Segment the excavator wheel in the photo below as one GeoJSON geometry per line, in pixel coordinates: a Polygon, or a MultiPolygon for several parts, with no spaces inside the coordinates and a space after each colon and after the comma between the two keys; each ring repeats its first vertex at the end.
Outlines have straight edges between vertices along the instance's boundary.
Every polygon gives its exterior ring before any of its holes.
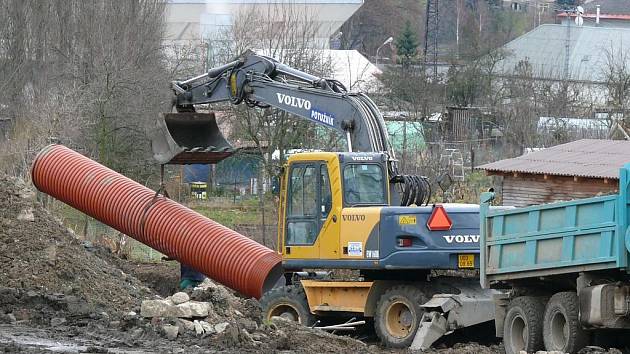
{"type": "Polygon", "coordinates": [[[310,326],[315,322],[315,316],[310,313],[309,307],[305,292],[301,286],[296,285],[278,287],[271,290],[264,294],[260,301],[264,320],[269,321],[275,316],[282,317],[286,319],[298,322],[303,325],[310,326]]]}
{"type": "Polygon", "coordinates": [[[399,285],[391,288],[383,293],[377,304],[374,320],[375,331],[383,344],[388,347],[395,348],[406,348],[411,344],[415,336],[422,318],[424,310],[419,306],[427,301],[426,296],[416,287],[409,285],[399,285]]]}

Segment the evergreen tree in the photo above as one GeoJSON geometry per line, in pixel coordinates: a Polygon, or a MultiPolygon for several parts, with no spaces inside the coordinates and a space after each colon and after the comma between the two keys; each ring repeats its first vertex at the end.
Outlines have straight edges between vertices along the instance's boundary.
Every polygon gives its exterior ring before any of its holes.
{"type": "Polygon", "coordinates": [[[417,55],[418,47],[419,45],[416,33],[414,31],[409,21],[407,21],[403,30],[396,40],[397,54],[402,62],[403,65],[406,65],[412,62],[417,55]]]}

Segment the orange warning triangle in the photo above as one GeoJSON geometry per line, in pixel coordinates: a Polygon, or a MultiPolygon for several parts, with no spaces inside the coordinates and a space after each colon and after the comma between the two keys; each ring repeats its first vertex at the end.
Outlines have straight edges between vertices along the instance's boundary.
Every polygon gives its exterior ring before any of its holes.
{"type": "Polygon", "coordinates": [[[435,205],[432,214],[429,219],[427,223],[427,228],[432,231],[441,231],[450,230],[452,226],[452,222],[443,206],[441,205],[435,205]]]}

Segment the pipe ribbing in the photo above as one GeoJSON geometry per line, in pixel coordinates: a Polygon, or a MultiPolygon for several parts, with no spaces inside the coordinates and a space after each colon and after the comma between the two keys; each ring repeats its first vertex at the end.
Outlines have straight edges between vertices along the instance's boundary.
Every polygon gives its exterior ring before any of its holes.
{"type": "Polygon", "coordinates": [[[36,157],[31,168],[32,180],[37,189],[54,197],[125,234],[205,274],[209,277],[245,295],[260,298],[264,292],[272,288],[282,274],[281,259],[278,253],[163,196],[116,172],[62,145],[50,145],[40,151],[36,157]]]}

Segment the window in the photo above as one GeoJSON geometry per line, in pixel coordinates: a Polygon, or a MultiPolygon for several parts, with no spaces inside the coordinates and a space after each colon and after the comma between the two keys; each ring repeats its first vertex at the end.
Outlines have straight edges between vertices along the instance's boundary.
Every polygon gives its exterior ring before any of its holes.
{"type": "Polygon", "coordinates": [[[332,195],[330,183],[327,169],[326,165],[321,165],[320,172],[320,184],[321,188],[320,192],[321,198],[321,213],[322,211],[321,219],[324,220],[327,218],[332,208],[332,195]]]}
{"type": "Polygon", "coordinates": [[[291,200],[289,212],[289,216],[315,216],[317,212],[316,201],[317,186],[315,166],[300,166],[293,169],[291,176],[291,181],[290,192],[291,200]]]}
{"type": "Polygon", "coordinates": [[[318,207],[318,174],[319,165],[297,165],[292,169],[291,173],[289,189],[289,199],[287,223],[287,244],[292,245],[306,245],[313,244],[317,237],[319,230],[317,219],[319,214],[318,207]]]}
{"type": "Polygon", "coordinates": [[[383,205],[387,204],[386,198],[383,172],[380,166],[375,164],[349,164],[344,169],[344,203],[349,206],[358,205],[383,205]]]}

